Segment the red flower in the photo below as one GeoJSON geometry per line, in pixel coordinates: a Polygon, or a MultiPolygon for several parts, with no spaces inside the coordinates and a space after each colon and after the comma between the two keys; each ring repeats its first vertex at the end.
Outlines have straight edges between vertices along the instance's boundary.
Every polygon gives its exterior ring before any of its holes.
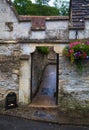
{"type": "Polygon", "coordinates": [[[83,52],[83,58],[86,58],[87,56],[86,52],[83,52]]]}
{"type": "Polygon", "coordinates": [[[66,56],[69,57],[70,57],[70,53],[67,53],[66,56]]]}

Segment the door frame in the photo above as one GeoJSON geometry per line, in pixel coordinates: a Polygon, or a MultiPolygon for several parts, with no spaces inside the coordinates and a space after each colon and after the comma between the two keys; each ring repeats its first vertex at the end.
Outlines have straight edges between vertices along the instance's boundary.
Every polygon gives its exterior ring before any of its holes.
{"type": "Polygon", "coordinates": [[[57,57],[56,70],[56,105],[58,105],[58,93],[59,81],[59,54],[56,53],[57,57]]]}

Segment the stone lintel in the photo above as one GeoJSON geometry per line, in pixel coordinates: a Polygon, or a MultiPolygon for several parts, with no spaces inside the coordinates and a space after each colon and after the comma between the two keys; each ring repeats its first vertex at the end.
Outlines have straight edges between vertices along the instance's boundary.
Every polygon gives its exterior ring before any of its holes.
{"type": "Polygon", "coordinates": [[[34,39],[28,39],[30,40],[26,39],[22,39],[18,40],[19,39],[13,40],[8,40],[2,39],[1,41],[0,39],[0,44],[27,44],[25,43],[33,44],[37,44],[35,43],[40,44],[54,44],[52,45],[57,44],[59,44],[64,43],[62,44],[68,43],[71,41],[69,40],[64,40],[50,39],[40,39],[42,40],[34,39]]]}

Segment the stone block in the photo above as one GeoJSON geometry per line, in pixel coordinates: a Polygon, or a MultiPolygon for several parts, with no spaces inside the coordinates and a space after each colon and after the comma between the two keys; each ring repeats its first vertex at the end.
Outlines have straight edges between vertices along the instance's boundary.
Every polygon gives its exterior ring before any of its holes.
{"type": "Polygon", "coordinates": [[[74,30],[70,30],[69,33],[69,39],[76,39],[76,31],[74,30]]]}
{"type": "Polygon", "coordinates": [[[45,31],[32,31],[30,35],[30,39],[45,39],[46,38],[45,31]]]}
{"type": "Polygon", "coordinates": [[[29,55],[24,54],[20,56],[20,60],[29,60],[29,55]]]}
{"type": "Polygon", "coordinates": [[[61,21],[57,20],[59,21],[46,21],[46,30],[64,30],[68,29],[68,21],[66,20],[67,21],[63,21],[59,20],[61,21]]]}
{"type": "Polygon", "coordinates": [[[13,69],[12,73],[18,75],[19,75],[19,70],[13,69]]]}

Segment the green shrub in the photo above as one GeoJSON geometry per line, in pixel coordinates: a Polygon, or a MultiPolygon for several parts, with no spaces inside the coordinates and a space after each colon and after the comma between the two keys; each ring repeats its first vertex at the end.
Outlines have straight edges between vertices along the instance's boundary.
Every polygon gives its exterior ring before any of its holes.
{"type": "Polygon", "coordinates": [[[49,48],[47,47],[37,47],[37,49],[39,53],[46,54],[46,56],[49,52],[49,48]]]}

